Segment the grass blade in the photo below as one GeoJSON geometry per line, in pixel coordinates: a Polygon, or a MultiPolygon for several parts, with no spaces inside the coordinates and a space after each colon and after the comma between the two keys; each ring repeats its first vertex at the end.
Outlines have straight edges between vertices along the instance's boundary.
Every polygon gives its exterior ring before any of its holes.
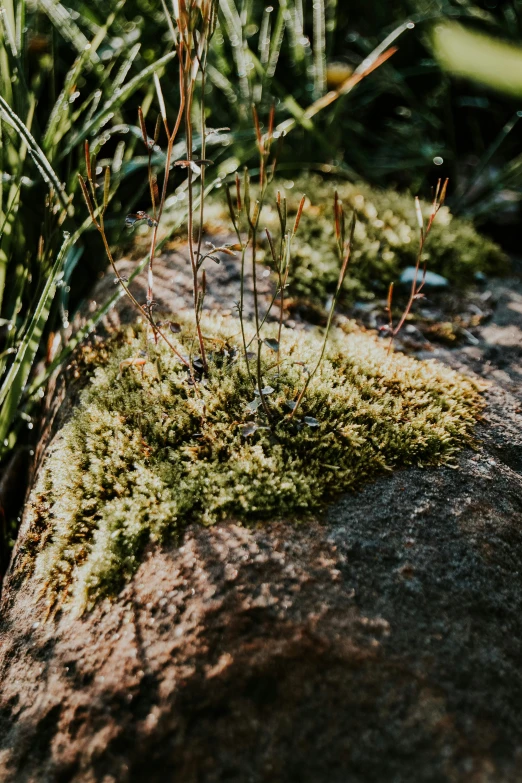
{"type": "Polygon", "coordinates": [[[314,11],[313,20],[313,48],[314,70],[314,90],[316,97],[321,97],[324,93],[326,89],[326,55],[325,50],[326,46],[325,33],[325,9],[324,0],[314,0],[313,7],[314,11]]]}
{"type": "MultiPolygon", "coordinates": [[[[79,54],[83,53],[87,49],[89,49],[89,42],[83,33],[73,20],[68,10],[58,2],[51,0],[38,0],[38,4],[58,30],[63,37],[73,45],[79,54]]],[[[99,62],[99,58],[95,53],[91,53],[91,56],[95,62],[99,62]]]]}
{"type": "Polygon", "coordinates": [[[112,96],[103,106],[99,112],[94,115],[83,127],[83,128],[70,139],[63,152],[61,158],[67,156],[75,147],[89,136],[97,132],[103,122],[111,112],[116,111],[133,93],[137,89],[151,77],[154,73],[162,68],[174,58],[178,54],[174,51],[165,55],[144,69],[120,89],[115,90],[112,96]]]}
{"type": "Polygon", "coordinates": [[[63,243],[48,277],[30,322],[18,349],[14,361],[5,378],[0,391],[0,454],[5,439],[11,427],[41,339],[49,314],[64,260],[70,245],[70,236],[66,234],[63,243]]]}
{"type": "Polygon", "coordinates": [[[8,123],[16,130],[25,142],[30,153],[46,182],[53,187],[65,210],[69,209],[63,185],[59,180],[43,151],[36,142],[26,126],[1,95],[0,97],[0,108],[4,114],[8,123]]]}

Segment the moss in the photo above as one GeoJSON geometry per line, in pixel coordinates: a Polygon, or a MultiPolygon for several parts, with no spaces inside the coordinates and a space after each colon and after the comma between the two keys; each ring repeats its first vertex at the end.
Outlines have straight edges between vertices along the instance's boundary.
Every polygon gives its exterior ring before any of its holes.
{"type": "MultiPolygon", "coordinates": [[[[293,268],[289,289],[290,294],[324,302],[335,289],[339,268],[333,229],[333,195],[336,187],[348,213],[355,208],[358,218],[351,264],[344,286],[347,298],[369,298],[386,293],[390,282],[397,282],[404,267],[415,264],[418,248],[418,230],[413,196],[389,190],[382,191],[363,184],[326,181],[316,174],[296,179],[291,189],[278,182],[272,190],[279,189],[288,198],[290,214],[295,214],[301,195],[306,193],[310,202],[305,208],[297,237],[293,242],[293,268]]],[[[446,206],[439,213],[427,243],[425,256],[430,270],[442,274],[452,283],[466,285],[473,281],[475,273],[500,274],[507,270],[507,259],[495,243],[479,234],[469,221],[455,217],[446,206]]],[[[263,213],[262,224],[277,232],[278,220],[272,193],[263,213]]],[[[423,213],[429,214],[430,204],[423,202],[423,213]]],[[[225,211],[221,211],[221,221],[226,219],[225,211]]]]}
{"type": "MultiPolygon", "coordinates": [[[[274,426],[245,437],[244,428],[249,420],[265,426],[261,407],[253,415],[245,406],[256,399],[239,350],[238,321],[232,317],[207,320],[204,325],[212,349],[208,378],[195,395],[183,366],[164,347],[151,345],[140,332],[114,342],[111,358],[96,370],[70,419],[57,436],[33,494],[33,514],[48,518],[50,533],[36,560],[36,573],[48,586],[53,600],[69,598],[80,609],[93,603],[97,597],[114,593],[135,573],[147,543],[176,540],[190,521],[209,525],[230,517],[247,523],[284,516],[304,518],[338,493],[357,488],[380,472],[402,466],[447,463],[468,436],[481,400],[473,383],[443,366],[387,352],[385,344],[355,327],[333,329],[323,364],[311,383],[298,417],[290,422],[287,403],[295,399],[304,382],[304,365],[312,366],[320,348],[321,332],[284,330],[281,366],[278,374],[276,355],[266,347],[263,360],[263,382],[274,388],[268,399],[274,426]],[[120,364],[146,350],[149,356],[143,369],[120,364]],[[319,426],[307,426],[304,416],[316,419],[319,426]]],[[[193,329],[186,322],[179,338],[187,351],[193,329]]]]}

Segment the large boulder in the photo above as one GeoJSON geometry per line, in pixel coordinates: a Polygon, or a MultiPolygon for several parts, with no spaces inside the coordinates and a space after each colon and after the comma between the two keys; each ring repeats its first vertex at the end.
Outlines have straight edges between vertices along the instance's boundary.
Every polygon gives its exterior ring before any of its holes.
{"type": "MultiPolygon", "coordinates": [[[[522,778],[522,396],[520,392],[522,291],[504,286],[497,315],[477,346],[439,356],[454,365],[482,372],[491,381],[483,421],[477,426],[478,449],[462,451],[454,468],[404,470],[382,478],[336,503],[321,519],[301,525],[280,520],[254,528],[231,523],[208,528],[191,526],[180,547],[151,547],[134,577],[115,599],[103,601],[78,619],[65,607],[48,617],[43,589],[33,573],[21,570],[27,548],[38,549],[44,534],[24,520],[2,596],[0,628],[0,778],[6,782],[153,783],[172,779],[185,783],[290,781],[316,783],[437,781],[514,782],[522,778]]],[[[62,411],[48,428],[50,438],[66,412],[62,411]]],[[[75,404],[72,391],[65,403],[75,404]]]]}

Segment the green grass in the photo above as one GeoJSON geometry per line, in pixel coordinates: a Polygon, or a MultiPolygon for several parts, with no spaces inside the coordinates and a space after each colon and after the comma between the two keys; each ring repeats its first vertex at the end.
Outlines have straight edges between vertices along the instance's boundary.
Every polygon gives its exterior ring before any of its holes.
{"type": "MultiPolygon", "coordinates": [[[[148,85],[153,73],[164,68],[174,55],[170,53],[129,76],[136,54],[130,59],[129,51],[112,51],[107,48],[109,31],[116,15],[110,13],[88,38],[80,29],[71,12],[53,1],[41,5],[73,50],[68,54],[72,62],[65,70],[58,54],[55,59],[49,55],[50,38],[44,38],[44,49],[40,54],[33,44],[42,19],[35,8],[26,6],[25,0],[5,0],[0,23],[0,323],[6,330],[0,337],[0,461],[15,446],[26,421],[32,426],[35,403],[24,392],[37,356],[51,335],[61,332],[63,346],[70,318],[70,293],[72,277],[83,250],[82,239],[91,222],[73,207],[77,184],[76,173],[83,167],[83,142],[89,136],[93,153],[98,154],[104,145],[107,122],[118,123],[122,106],[139,90],[148,85]]],[[[110,193],[111,211],[114,194],[123,177],[122,160],[133,156],[134,145],[132,137],[120,143],[119,153],[111,162],[114,186],[110,193]]]]}
{"type": "MultiPolygon", "coordinates": [[[[421,362],[398,353],[387,356],[386,344],[352,326],[332,330],[325,359],[310,385],[297,417],[290,421],[288,404],[295,400],[305,380],[304,364],[312,367],[321,346],[320,332],[284,330],[280,374],[276,354],[267,350],[263,363],[263,382],[274,390],[267,395],[272,421],[270,430],[261,407],[252,413],[255,397],[240,354],[239,324],[235,318],[212,318],[203,322],[210,352],[209,376],[197,395],[187,384],[187,373],[169,350],[147,344],[143,333],[127,330],[102,347],[91,363],[95,370],[82,395],[80,403],[54,441],[30,499],[29,514],[37,551],[36,572],[53,605],[66,600],[79,611],[92,606],[98,597],[115,594],[135,572],[149,542],[177,541],[189,523],[213,524],[230,518],[248,524],[284,517],[303,522],[341,492],[357,488],[380,473],[409,465],[447,464],[468,438],[481,403],[475,384],[436,362],[421,362]],[[126,365],[143,351],[149,351],[144,367],[126,365]]],[[[186,352],[194,326],[184,322],[179,344],[186,352]]],[[[28,558],[17,567],[27,574],[28,558]]]]}

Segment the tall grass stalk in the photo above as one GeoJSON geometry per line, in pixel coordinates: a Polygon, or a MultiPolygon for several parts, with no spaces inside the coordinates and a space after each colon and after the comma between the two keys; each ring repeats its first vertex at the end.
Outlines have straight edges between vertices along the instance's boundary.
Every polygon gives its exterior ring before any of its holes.
{"type": "MultiPolygon", "coordinates": [[[[113,118],[125,130],[118,113],[133,94],[178,54],[172,51],[147,66],[140,59],[136,43],[111,54],[109,28],[117,18],[113,12],[97,26],[90,41],[75,21],[71,12],[59,3],[43,3],[39,6],[38,29],[42,29],[41,10],[46,13],[56,31],[55,40],[73,48],[78,53],[60,83],[50,85],[57,77],[53,62],[49,65],[34,60],[40,55],[31,51],[31,37],[35,28],[35,9],[23,0],[3,0],[0,18],[0,323],[4,324],[0,354],[0,460],[14,446],[21,425],[30,418],[33,407],[32,396],[40,381],[30,380],[30,374],[41,347],[55,328],[68,324],[68,281],[79,256],[73,245],[81,242],[92,221],[79,219],[73,207],[73,196],[78,186],[77,172],[82,159],[81,148],[88,137],[92,151],[97,152],[110,134],[106,124],[113,118]],[[41,99],[46,90],[49,95],[56,95],[53,105],[41,99]],[[103,62],[99,52],[101,46],[108,43],[103,62]],[[57,287],[60,291],[60,302],[52,304],[57,287]],[[137,63],[140,71],[129,76],[129,72],[137,63]],[[70,235],[66,243],[61,242],[65,230],[70,235]],[[83,82],[91,88],[77,89],[83,82]]],[[[113,185],[104,191],[105,210],[127,170],[121,166],[113,169],[113,185]]],[[[133,147],[132,139],[119,142],[119,160],[133,147]]],[[[48,377],[45,369],[37,378],[48,377]]]]}
{"type": "Polygon", "coordinates": [[[335,232],[339,256],[341,264],[336,289],[330,307],[321,351],[313,370],[308,373],[306,380],[289,415],[289,419],[294,418],[304,398],[310,383],[316,374],[323,360],[332,323],[337,303],[348,269],[353,246],[353,241],[356,224],[356,212],[353,213],[349,235],[346,239],[346,220],[343,206],[336,192],[334,202],[334,210],[335,232]]]}
{"type": "Polygon", "coordinates": [[[422,290],[425,284],[427,268],[427,259],[423,259],[425,246],[437,215],[445,201],[448,183],[448,178],[443,181],[438,179],[429,217],[426,226],[418,197],[415,200],[416,215],[420,234],[419,245],[409,299],[403,312],[396,326],[393,325],[392,305],[393,299],[393,283],[389,286],[387,308],[389,323],[386,329],[390,336],[388,354],[391,350],[393,341],[402,328],[408,316],[415,301],[423,297],[422,290]],[[421,264],[423,268],[421,282],[418,281],[421,264]]]}

